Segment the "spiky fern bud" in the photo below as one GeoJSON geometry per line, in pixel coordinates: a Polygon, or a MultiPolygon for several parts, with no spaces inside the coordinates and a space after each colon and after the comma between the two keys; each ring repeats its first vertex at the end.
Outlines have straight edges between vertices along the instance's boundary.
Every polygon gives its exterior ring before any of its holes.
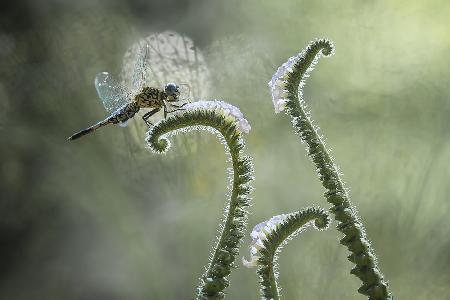
{"type": "Polygon", "coordinates": [[[313,208],[309,208],[293,213],[275,216],[270,219],[255,226],[251,234],[252,240],[250,247],[250,251],[251,257],[250,261],[243,259],[243,264],[248,267],[258,266],[257,274],[259,275],[259,280],[261,288],[260,291],[262,299],[266,300],[273,299],[275,300],[280,299],[280,289],[277,282],[278,276],[278,272],[277,257],[283,246],[300,233],[309,225],[314,225],[315,229],[322,230],[327,229],[330,222],[328,214],[323,209],[313,208]]]}
{"type": "Polygon", "coordinates": [[[224,145],[231,162],[233,172],[231,184],[231,192],[228,196],[225,214],[224,222],[221,226],[221,231],[209,262],[201,279],[196,295],[198,299],[220,299],[225,296],[224,290],[229,284],[228,277],[234,264],[235,258],[239,252],[239,245],[245,233],[248,215],[247,208],[250,202],[249,194],[252,190],[251,182],[253,178],[253,166],[251,158],[243,154],[245,146],[242,133],[248,133],[251,127],[239,109],[223,101],[198,101],[186,105],[182,111],[169,115],[166,119],[162,120],[149,130],[147,140],[150,149],[158,153],[164,153],[171,146],[167,136],[193,130],[205,130],[215,134],[224,145]]]}
{"type": "Polygon", "coordinates": [[[321,55],[328,56],[332,55],[334,51],[334,46],[329,40],[319,39],[312,42],[300,53],[292,57],[278,69],[269,84],[276,113],[285,110],[290,117],[295,131],[306,146],[309,157],[314,162],[320,179],[326,191],[324,195],[328,202],[333,205],[330,211],[335,215],[335,219],[339,222],[337,229],[345,235],[339,242],[346,246],[351,253],[348,259],[356,265],[350,272],[360,278],[363,284],[357,291],[372,300],[379,299],[393,299],[388,290],[388,285],[378,267],[376,257],[367,237],[363,226],[357,214],[356,210],[350,202],[348,193],[341,179],[339,170],[326,147],[323,136],[318,133],[319,127],[315,125],[304,101],[302,91],[306,79],[321,55]]]}

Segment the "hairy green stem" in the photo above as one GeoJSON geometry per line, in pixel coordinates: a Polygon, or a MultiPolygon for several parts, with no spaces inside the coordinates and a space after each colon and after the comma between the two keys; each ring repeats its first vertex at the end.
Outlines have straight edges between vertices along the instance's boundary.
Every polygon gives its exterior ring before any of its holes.
{"type": "Polygon", "coordinates": [[[280,299],[280,290],[277,283],[278,274],[277,273],[277,255],[281,250],[282,246],[299,233],[310,223],[314,222],[314,227],[320,230],[326,229],[330,222],[329,216],[324,210],[316,208],[308,208],[297,212],[286,215],[281,223],[262,240],[264,247],[259,251],[260,255],[258,262],[259,267],[258,268],[257,273],[260,279],[261,290],[260,290],[262,299],[268,300],[272,299],[276,300],[280,299]]]}
{"type": "Polygon", "coordinates": [[[281,78],[276,78],[272,82],[281,82],[281,88],[284,88],[285,98],[280,102],[273,102],[285,105],[287,113],[291,117],[294,129],[300,137],[302,142],[306,142],[308,154],[315,165],[320,179],[326,190],[325,199],[334,206],[330,209],[338,222],[337,229],[345,235],[339,242],[347,247],[351,254],[347,258],[356,265],[350,272],[360,278],[363,284],[357,291],[372,300],[379,299],[393,299],[388,290],[388,285],[379,270],[374,252],[367,237],[363,226],[356,212],[349,199],[349,195],[340,177],[339,171],[325,145],[323,136],[318,134],[318,127],[314,125],[309,111],[304,103],[302,89],[304,85],[304,80],[322,54],[328,56],[333,53],[334,48],[331,42],[321,38],[310,43],[303,52],[293,59],[294,63],[281,78]]]}
{"type": "Polygon", "coordinates": [[[245,145],[241,132],[235,122],[228,116],[220,113],[216,110],[195,109],[185,111],[179,114],[170,116],[166,119],[161,121],[150,129],[147,140],[151,149],[157,152],[165,152],[170,144],[165,135],[178,133],[190,128],[207,130],[216,134],[226,147],[232,163],[233,173],[232,190],[229,196],[226,211],[226,217],[218,241],[213,250],[213,255],[200,281],[197,294],[197,299],[222,299],[225,295],[223,291],[229,284],[227,277],[231,272],[236,256],[239,252],[239,244],[243,237],[247,226],[247,209],[250,201],[249,194],[252,189],[250,183],[253,178],[253,167],[251,158],[243,154],[245,145]]]}

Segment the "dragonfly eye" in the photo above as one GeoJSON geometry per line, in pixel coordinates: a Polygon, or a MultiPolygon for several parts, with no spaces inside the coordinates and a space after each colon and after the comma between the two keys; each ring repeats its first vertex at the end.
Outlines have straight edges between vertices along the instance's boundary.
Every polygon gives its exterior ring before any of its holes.
{"type": "Polygon", "coordinates": [[[178,98],[180,95],[180,90],[179,86],[174,83],[167,83],[164,90],[167,95],[168,96],[174,99],[178,99],[178,98]]]}

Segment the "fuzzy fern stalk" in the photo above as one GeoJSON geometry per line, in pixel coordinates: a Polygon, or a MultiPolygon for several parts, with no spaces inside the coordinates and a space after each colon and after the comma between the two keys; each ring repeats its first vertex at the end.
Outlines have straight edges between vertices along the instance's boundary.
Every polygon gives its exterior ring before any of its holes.
{"type": "Polygon", "coordinates": [[[205,130],[215,134],[225,146],[232,165],[232,173],[231,192],[228,196],[224,222],[221,226],[221,231],[209,262],[201,279],[197,294],[197,299],[222,299],[225,295],[223,291],[229,284],[228,277],[234,264],[235,258],[238,254],[238,249],[247,225],[247,209],[250,201],[249,194],[252,189],[251,182],[253,178],[253,167],[251,158],[243,154],[245,146],[242,133],[249,133],[250,125],[239,110],[239,109],[225,102],[219,101],[198,101],[186,105],[183,110],[171,115],[158,123],[149,130],[147,140],[150,149],[158,153],[165,153],[170,146],[168,136],[192,130],[205,130]]]}
{"type": "Polygon", "coordinates": [[[259,275],[260,289],[262,299],[267,300],[271,299],[276,300],[280,299],[280,289],[277,282],[278,276],[277,256],[283,246],[290,240],[301,232],[309,225],[314,225],[315,229],[322,230],[327,229],[330,222],[328,214],[323,209],[313,208],[309,208],[293,213],[275,216],[270,219],[255,226],[251,234],[252,240],[250,247],[250,251],[251,257],[250,261],[243,259],[243,264],[248,267],[258,266],[257,274],[259,275]]]}
{"type": "Polygon", "coordinates": [[[319,127],[313,124],[313,120],[304,100],[302,91],[306,79],[321,55],[328,56],[333,55],[334,47],[330,40],[320,39],[311,42],[301,53],[292,57],[278,69],[269,84],[276,113],[285,110],[290,117],[295,131],[306,146],[309,157],[314,162],[320,179],[326,190],[325,199],[334,206],[330,209],[338,222],[337,229],[345,235],[339,242],[346,246],[351,253],[347,258],[356,265],[350,272],[360,278],[363,284],[357,291],[372,300],[379,299],[393,299],[388,290],[388,286],[377,266],[377,260],[364,229],[355,209],[350,202],[348,192],[341,180],[339,170],[326,147],[323,136],[318,133],[319,127]]]}

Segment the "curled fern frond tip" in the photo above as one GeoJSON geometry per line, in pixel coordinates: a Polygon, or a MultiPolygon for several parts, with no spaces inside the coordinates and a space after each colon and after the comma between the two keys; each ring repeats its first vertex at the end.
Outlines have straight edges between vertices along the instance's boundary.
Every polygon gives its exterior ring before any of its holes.
{"type": "Polygon", "coordinates": [[[334,55],[335,49],[334,45],[329,39],[325,38],[319,38],[314,41],[313,40],[307,48],[316,46],[321,48],[321,51],[324,56],[327,57],[334,55]]]}
{"type": "Polygon", "coordinates": [[[308,73],[312,71],[317,61],[319,55],[321,54],[327,57],[334,54],[334,45],[329,39],[318,39],[311,42],[306,48],[306,49],[291,57],[279,67],[268,84],[270,88],[273,103],[276,114],[286,109],[290,100],[289,96],[293,87],[297,89],[299,85],[302,87],[304,86],[304,79],[309,76],[308,73]],[[302,73],[301,78],[297,74],[298,72],[302,73]],[[305,68],[304,71],[300,69],[305,68]]]}
{"type": "Polygon", "coordinates": [[[276,113],[284,110],[291,118],[295,133],[299,135],[301,142],[306,145],[306,149],[310,158],[316,167],[319,178],[326,191],[324,195],[327,201],[333,205],[330,211],[339,223],[337,229],[345,235],[339,242],[345,245],[352,254],[348,259],[357,264],[351,273],[361,279],[363,285],[358,291],[372,299],[391,299],[392,297],[388,290],[388,286],[377,266],[377,261],[373,250],[368,240],[362,223],[350,201],[348,190],[340,177],[342,174],[326,146],[323,135],[318,133],[319,127],[314,122],[303,98],[303,89],[307,78],[321,55],[328,56],[334,54],[334,47],[330,40],[324,39],[319,39],[312,42],[300,53],[292,57],[278,69],[269,83],[276,113]]]}
{"type": "Polygon", "coordinates": [[[244,154],[245,144],[243,138],[243,133],[248,133],[251,129],[250,125],[238,108],[223,101],[217,100],[213,101],[199,101],[187,104],[179,111],[170,115],[153,126],[148,132],[147,140],[150,150],[159,153],[164,153],[169,148],[170,144],[167,137],[193,130],[205,130],[216,135],[221,143],[225,145],[226,152],[232,165],[232,171],[229,175],[231,180],[225,213],[224,223],[219,226],[219,235],[208,264],[203,275],[200,280],[200,285],[197,290],[197,299],[222,299],[225,295],[223,290],[228,287],[229,283],[227,278],[234,266],[235,257],[239,254],[239,245],[247,225],[247,208],[250,202],[249,194],[252,190],[253,170],[252,160],[244,154]]]}
{"type": "Polygon", "coordinates": [[[250,124],[238,108],[226,102],[220,100],[200,101],[189,103],[180,110],[170,115],[165,119],[161,120],[149,129],[146,140],[149,149],[153,152],[159,154],[166,153],[171,146],[170,142],[167,138],[167,135],[174,135],[185,132],[189,130],[203,130],[212,131],[208,126],[212,124],[199,125],[198,122],[200,119],[213,121],[215,118],[213,129],[216,125],[230,133],[239,145],[239,137],[241,133],[249,133],[251,129],[250,124]]]}
{"type": "Polygon", "coordinates": [[[314,227],[320,230],[326,229],[330,223],[329,215],[322,209],[314,208],[309,208],[293,213],[274,216],[270,219],[256,225],[251,232],[252,242],[250,246],[250,260],[242,259],[242,263],[247,267],[258,267],[257,274],[259,275],[262,299],[280,299],[280,289],[277,283],[278,274],[276,262],[278,253],[283,245],[287,243],[292,238],[304,230],[307,225],[313,225],[314,220],[314,227]]]}
{"type": "Polygon", "coordinates": [[[147,148],[150,149],[153,153],[160,154],[165,154],[171,146],[171,144],[169,140],[165,137],[160,137],[157,139],[151,138],[155,136],[155,135],[152,131],[152,129],[150,129],[147,135],[146,141],[147,143],[147,148]]]}

